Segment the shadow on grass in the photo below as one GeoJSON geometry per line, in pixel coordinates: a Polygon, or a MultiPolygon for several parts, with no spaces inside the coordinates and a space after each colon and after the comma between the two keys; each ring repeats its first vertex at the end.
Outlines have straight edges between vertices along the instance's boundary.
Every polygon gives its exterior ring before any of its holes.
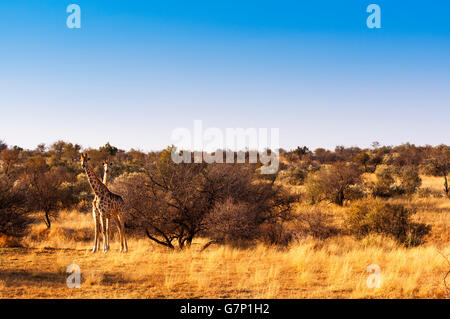
{"type": "Polygon", "coordinates": [[[4,271],[0,272],[0,281],[4,282],[6,286],[12,287],[33,286],[47,286],[56,284],[60,284],[65,285],[66,279],[66,275],[61,273],[50,272],[40,271],[31,271],[20,270],[16,271],[4,271]]]}

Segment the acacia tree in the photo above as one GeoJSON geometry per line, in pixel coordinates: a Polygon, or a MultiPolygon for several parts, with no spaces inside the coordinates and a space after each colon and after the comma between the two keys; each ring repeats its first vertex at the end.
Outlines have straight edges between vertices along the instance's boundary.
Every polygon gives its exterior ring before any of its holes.
{"type": "MultiPolygon", "coordinates": [[[[115,186],[128,204],[128,211],[131,217],[128,224],[134,228],[143,230],[149,238],[159,244],[172,248],[176,242],[180,248],[190,245],[195,237],[201,234],[210,234],[214,232],[210,221],[215,219],[208,218],[218,204],[230,200],[238,203],[242,203],[242,207],[250,205],[256,216],[254,222],[258,225],[265,223],[274,223],[281,219],[289,217],[294,199],[282,193],[281,188],[265,181],[256,181],[252,166],[236,164],[175,163],[170,159],[171,148],[163,152],[160,158],[154,162],[148,161],[143,172],[124,175],[116,179],[115,186]]],[[[258,232],[257,228],[251,231],[258,232]]]]}
{"type": "Polygon", "coordinates": [[[444,179],[444,187],[443,192],[448,196],[450,196],[449,191],[449,186],[448,182],[447,177],[450,171],[450,148],[445,145],[439,145],[431,151],[431,156],[427,162],[428,166],[430,169],[432,174],[438,176],[442,176],[444,179]]]}
{"type": "Polygon", "coordinates": [[[56,216],[58,209],[69,206],[72,200],[70,189],[63,187],[65,182],[70,180],[67,171],[64,167],[49,167],[43,157],[39,156],[35,156],[28,159],[25,164],[25,170],[21,180],[27,186],[27,209],[31,211],[44,211],[44,221],[47,227],[50,228],[51,224],[50,216],[56,216]]]}
{"type": "Polygon", "coordinates": [[[337,162],[332,165],[324,166],[317,172],[309,177],[307,183],[307,190],[312,196],[316,196],[315,200],[326,199],[331,201],[341,206],[342,206],[349,190],[351,186],[355,185],[360,182],[360,177],[361,173],[357,166],[351,163],[337,162]]]}
{"type": "Polygon", "coordinates": [[[119,150],[118,149],[117,147],[113,146],[108,142],[104,145],[105,146],[99,147],[99,151],[104,153],[108,155],[109,156],[115,156],[119,150]]]}

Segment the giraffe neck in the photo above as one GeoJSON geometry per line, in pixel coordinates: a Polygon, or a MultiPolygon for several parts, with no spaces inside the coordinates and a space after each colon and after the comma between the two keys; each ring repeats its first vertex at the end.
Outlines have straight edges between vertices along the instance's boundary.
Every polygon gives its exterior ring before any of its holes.
{"type": "Polygon", "coordinates": [[[86,164],[85,169],[90,184],[96,196],[100,196],[108,192],[108,190],[106,186],[102,183],[96,175],[92,167],[88,164],[86,164]]]}
{"type": "Polygon", "coordinates": [[[103,183],[106,187],[107,186],[108,178],[108,173],[106,169],[104,171],[103,179],[103,183]]]}

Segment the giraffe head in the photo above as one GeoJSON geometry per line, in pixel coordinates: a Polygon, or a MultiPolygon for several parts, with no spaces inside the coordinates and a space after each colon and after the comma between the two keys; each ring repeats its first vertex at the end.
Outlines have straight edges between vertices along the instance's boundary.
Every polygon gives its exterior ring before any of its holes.
{"type": "Polygon", "coordinates": [[[108,172],[109,167],[113,166],[112,165],[112,162],[104,161],[103,162],[104,172],[108,172]]]}
{"type": "Polygon", "coordinates": [[[83,168],[86,168],[88,160],[89,160],[88,155],[87,153],[81,153],[81,164],[83,168]]]}

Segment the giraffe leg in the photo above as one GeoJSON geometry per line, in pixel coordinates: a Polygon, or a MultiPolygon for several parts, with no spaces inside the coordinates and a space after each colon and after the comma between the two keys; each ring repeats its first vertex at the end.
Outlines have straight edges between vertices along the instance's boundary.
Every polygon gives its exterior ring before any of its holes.
{"type": "Polygon", "coordinates": [[[106,222],[106,218],[105,214],[101,211],[100,213],[100,217],[102,229],[103,243],[103,251],[105,254],[108,250],[107,243],[107,235],[106,222]]]}
{"type": "Polygon", "coordinates": [[[106,253],[109,249],[109,231],[110,233],[109,228],[109,219],[107,216],[105,219],[105,232],[106,248],[106,253]]]}
{"type": "MultiPolygon", "coordinates": [[[[114,222],[117,228],[117,233],[118,231],[120,243],[122,242],[121,239],[120,233],[121,234],[120,222],[117,217],[116,215],[114,218],[114,222]]],[[[121,252],[122,250],[122,243],[121,245],[121,252]]]]}
{"type": "Polygon", "coordinates": [[[107,250],[109,250],[110,246],[109,245],[109,238],[110,234],[109,225],[109,219],[107,216],[105,219],[106,235],[106,239],[105,237],[107,250]]]}
{"type": "Polygon", "coordinates": [[[127,241],[126,242],[125,228],[124,221],[122,217],[118,215],[119,223],[122,235],[124,250],[122,251],[127,252],[128,252],[127,241]]]}
{"type": "Polygon", "coordinates": [[[93,201],[92,206],[92,211],[95,229],[94,241],[94,245],[92,251],[92,253],[95,253],[98,249],[99,237],[98,239],[99,227],[99,223],[98,214],[95,205],[95,201],[93,201]]]}
{"type": "Polygon", "coordinates": [[[98,203],[97,202],[96,209],[96,214],[97,232],[97,237],[96,250],[99,251],[100,249],[100,234],[102,231],[102,227],[100,215],[100,211],[98,207],[98,203]]]}
{"type": "Polygon", "coordinates": [[[120,252],[124,251],[123,250],[123,237],[122,230],[120,226],[120,221],[117,215],[114,215],[114,219],[116,224],[118,228],[120,244],[120,252]]]}

